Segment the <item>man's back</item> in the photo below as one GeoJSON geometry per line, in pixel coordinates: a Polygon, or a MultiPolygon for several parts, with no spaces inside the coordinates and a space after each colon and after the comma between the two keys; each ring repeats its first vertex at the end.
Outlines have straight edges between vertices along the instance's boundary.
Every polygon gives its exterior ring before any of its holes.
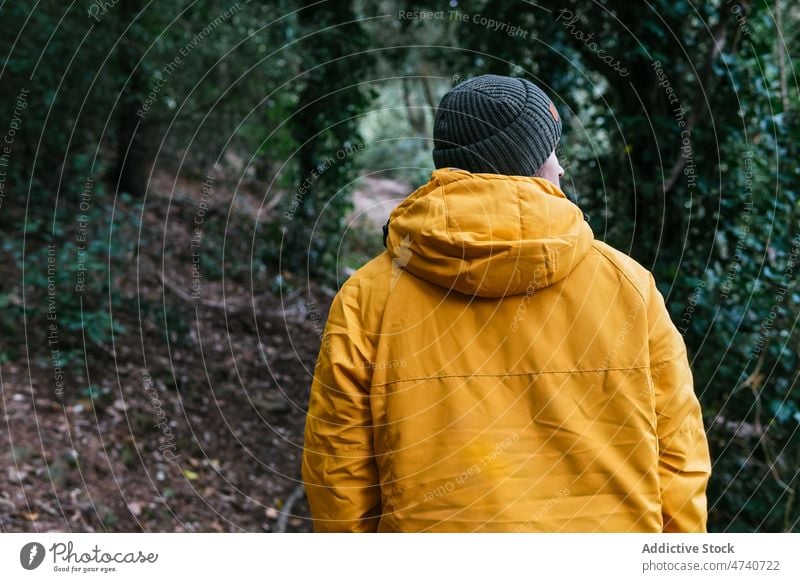
{"type": "Polygon", "coordinates": [[[682,339],[671,322],[649,273],[627,256],[596,240],[578,208],[546,180],[441,169],[392,213],[386,252],[365,266],[345,284],[333,305],[312,388],[303,470],[317,530],[386,531],[698,531],[706,529],[705,487],[710,467],[705,434],[682,339]]]}

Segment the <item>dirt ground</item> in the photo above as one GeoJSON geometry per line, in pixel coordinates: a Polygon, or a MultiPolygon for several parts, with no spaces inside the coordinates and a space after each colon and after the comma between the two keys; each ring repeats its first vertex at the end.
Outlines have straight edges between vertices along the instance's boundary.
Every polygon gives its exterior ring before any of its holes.
{"type": "MultiPolygon", "coordinates": [[[[0,532],[238,532],[311,531],[311,524],[299,474],[306,403],[322,328],[333,291],[298,279],[283,298],[273,290],[251,289],[243,283],[204,281],[201,301],[191,299],[192,279],[187,252],[172,252],[186,246],[201,191],[199,183],[160,176],[153,183],[154,194],[145,205],[144,230],[157,233],[151,246],[142,246],[114,283],[125,299],[125,308],[112,314],[128,331],[101,347],[83,337],[84,349],[65,367],[63,396],[57,393],[45,322],[24,321],[27,341],[14,361],[0,362],[0,532]]],[[[376,184],[383,193],[356,192],[356,214],[367,213],[375,224],[382,224],[400,194],[396,185],[376,184]]],[[[261,203],[258,193],[215,194],[216,211],[258,214],[261,203]]]]}
{"type": "Polygon", "coordinates": [[[2,385],[3,426],[0,435],[0,525],[3,531],[143,531],[162,532],[185,531],[310,531],[308,511],[300,484],[299,461],[310,373],[316,356],[317,335],[306,323],[269,316],[253,321],[252,313],[240,312],[225,319],[220,309],[200,307],[197,316],[198,344],[164,351],[157,341],[145,346],[148,368],[139,365],[143,348],[132,339],[117,345],[115,362],[113,354],[92,363],[92,383],[104,387],[100,397],[60,402],[52,398],[47,369],[30,369],[22,363],[3,365],[2,385]],[[179,389],[170,389],[175,374],[179,389]],[[263,351],[258,348],[257,324],[263,351]]]}

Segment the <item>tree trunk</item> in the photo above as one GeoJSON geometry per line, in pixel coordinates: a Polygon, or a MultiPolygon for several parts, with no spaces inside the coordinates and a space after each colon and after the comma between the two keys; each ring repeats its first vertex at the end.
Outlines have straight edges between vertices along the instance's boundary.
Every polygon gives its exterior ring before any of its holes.
{"type": "MultiPolygon", "coordinates": [[[[142,98],[145,93],[144,81],[141,67],[136,67],[139,56],[134,36],[136,28],[135,24],[129,29],[119,45],[118,66],[121,73],[128,80],[122,90],[117,110],[116,175],[118,186],[118,192],[127,192],[135,196],[143,196],[147,188],[148,168],[149,155],[147,151],[145,135],[146,121],[138,113],[142,106],[142,98]]],[[[123,29],[136,18],[141,9],[142,0],[122,0],[119,5],[120,24],[123,29]]]]}

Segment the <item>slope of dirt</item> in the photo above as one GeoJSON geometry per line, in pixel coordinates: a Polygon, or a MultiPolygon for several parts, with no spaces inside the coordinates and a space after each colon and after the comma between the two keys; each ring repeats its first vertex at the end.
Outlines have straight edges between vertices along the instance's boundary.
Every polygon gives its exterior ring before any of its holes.
{"type": "MultiPolygon", "coordinates": [[[[19,360],[0,363],[0,532],[184,531],[310,531],[311,525],[300,479],[302,437],[310,380],[331,292],[295,279],[295,290],[282,297],[267,288],[252,290],[246,282],[203,280],[200,299],[193,298],[189,239],[203,190],[199,182],[180,181],[172,195],[172,179],[160,175],[145,206],[143,232],[152,234],[114,281],[123,296],[124,306],[113,313],[114,320],[127,330],[111,344],[97,345],[84,336],[85,347],[65,365],[63,396],[54,389],[54,368],[47,347],[46,324],[26,321],[27,345],[19,347],[19,360]]],[[[231,190],[218,183],[207,213],[226,217],[234,198],[231,190]]],[[[261,201],[253,194],[238,192],[232,213],[258,214],[261,201]]]]}

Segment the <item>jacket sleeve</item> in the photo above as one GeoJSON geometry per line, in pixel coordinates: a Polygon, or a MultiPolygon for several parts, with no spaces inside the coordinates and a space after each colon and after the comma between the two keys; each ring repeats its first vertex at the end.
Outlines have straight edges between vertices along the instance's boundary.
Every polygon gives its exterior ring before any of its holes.
{"type": "Polygon", "coordinates": [[[302,474],[316,532],[363,532],[376,531],[381,507],[379,480],[372,442],[373,431],[369,389],[372,369],[369,363],[374,360],[374,347],[362,324],[361,312],[363,308],[351,286],[345,285],[333,301],[323,337],[312,384],[305,430],[305,440],[302,464],[302,474]]]}
{"type": "Polygon", "coordinates": [[[694,392],[693,379],[683,339],[671,320],[663,299],[651,275],[648,311],[650,362],[654,389],[659,451],[659,474],[662,499],[663,532],[707,532],[707,511],[706,488],[711,470],[710,456],[699,402],[694,392]]]}

